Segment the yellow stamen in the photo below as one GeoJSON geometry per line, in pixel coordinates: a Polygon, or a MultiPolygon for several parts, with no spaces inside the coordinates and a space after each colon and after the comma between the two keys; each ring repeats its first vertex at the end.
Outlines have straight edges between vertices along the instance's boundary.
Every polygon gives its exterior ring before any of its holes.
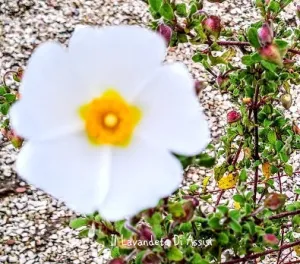
{"type": "Polygon", "coordinates": [[[118,116],[112,113],[107,114],[104,118],[104,123],[108,128],[112,128],[116,127],[117,123],[118,125],[119,119],[118,121],[118,116]]]}
{"type": "Polygon", "coordinates": [[[118,92],[112,89],[109,89],[103,93],[100,97],[94,99],[90,102],[80,107],[80,114],[85,123],[85,127],[86,133],[91,143],[95,145],[113,145],[121,147],[126,147],[130,142],[134,130],[141,118],[141,111],[135,106],[128,104],[118,92]]]}

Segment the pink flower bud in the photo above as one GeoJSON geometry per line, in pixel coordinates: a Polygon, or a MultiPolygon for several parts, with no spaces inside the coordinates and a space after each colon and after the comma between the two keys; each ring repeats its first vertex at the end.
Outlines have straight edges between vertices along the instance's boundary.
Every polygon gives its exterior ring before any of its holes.
{"type": "Polygon", "coordinates": [[[264,45],[270,44],[272,43],[274,35],[272,28],[270,27],[268,23],[264,23],[260,29],[258,31],[258,35],[261,46],[266,46],[264,45]]]}
{"type": "Polygon", "coordinates": [[[151,228],[143,224],[140,228],[139,230],[138,239],[138,240],[149,241],[153,241],[155,237],[153,232],[152,232],[151,228]]]}
{"type": "Polygon", "coordinates": [[[284,65],[283,64],[282,58],[278,46],[274,44],[270,44],[268,45],[263,47],[259,49],[259,53],[262,58],[267,61],[272,62],[280,66],[284,65]]]}
{"type": "Polygon", "coordinates": [[[158,32],[166,41],[166,42],[168,46],[171,40],[173,31],[172,31],[171,27],[167,26],[169,25],[164,24],[160,24],[158,27],[158,32]]]}
{"type": "Polygon", "coordinates": [[[275,235],[271,234],[265,234],[263,237],[264,244],[265,243],[271,245],[277,245],[279,244],[279,240],[278,239],[275,235]]]}
{"type": "Polygon", "coordinates": [[[112,260],[107,264],[126,264],[126,262],[121,258],[117,258],[112,260]]]}
{"type": "Polygon", "coordinates": [[[202,25],[204,29],[208,34],[213,36],[217,39],[219,36],[222,28],[221,23],[221,21],[219,17],[217,16],[209,16],[202,21],[202,25]]]}
{"type": "Polygon", "coordinates": [[[233,110],[227,113],[227,121],[229,124],[234,123],[241,119],[241,117],[240,113],[234,110],[233,110]]]}
{"type": "Polygon", "coordinates": [[[273,211],[280,209],[285,203],[287,196],[283,194],[282,194],[273,193],[268,195],[264,202],[264,206],[269,209],[273,211]]]}

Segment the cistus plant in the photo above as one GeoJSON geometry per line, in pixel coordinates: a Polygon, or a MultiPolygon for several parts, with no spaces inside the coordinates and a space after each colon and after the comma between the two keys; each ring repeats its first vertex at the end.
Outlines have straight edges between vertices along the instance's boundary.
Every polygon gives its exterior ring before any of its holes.
{"type": "MultiPolygon", "coordinates": [[[[207,177],[200,183],[176,191],[171,195],[161,199],[156,206],[142,211],[126,219],[118,221],[108,221],[101,212],[95,212],[72,220],[69,226],[80,231],[79,235],[89,237],[111,249],[112,259],[109,264],[135,264],[186,263],[199,264],[222,263],[226,264],[254,262],[263,263],[267,255],[272,254],[272,263],[285,263],[293,251],[300,256],[300,204],[298,200],[300,189],[294,188],[295,200],[290,200],[284,192],[284,184],[281,180],[282,176],[297,177],[291,162],[291,156],[300,146],[300,129],[296,121],[287,117],[287,111],[295,101],[290,91],[299,88],[300,80],[299,56],[300,52],[300,29],[287,24],[282,15],[286,7],[293,4],[294,0],[257,0],[253,3],[262,15],[260,21],[251,21],[249,28],[235,32],[225,27],[221,17],[208,13],[205,9],[206,1],[196,0],[181,2],[166,0],[148,0],[149,10],[153,18],[149,26],[164,38],[170,48],[187,42],[199,47],[191,59],[200,64],[210,73],[211,79],[206,81],[213,84],[215,88],[230,95],[232,110],[227,113],[227,126],[217,145],[210,144],[204,153],[194,156],[175,155],[183,167],[200,166],[213,169],[214,179],[207,177]],[[232,62],[238,52],[243,54],[239,64],[232,62]],[[209,184],[214,184],[217,188],[212,191],[207,189],[209,184]]],[[[4,84],[0,90],[1,100],[1,112],[6,116],[11,105],[17,98],[16,94],[4,84]]],[[[4,136],[8,133],[17,137],[6,117],[3,122],[4,136]]],[[[203,89],[205,82],[195,81],[195,95],[203,89]]],[[[295,10],[295,20],[299,15],[299,5],[295,10]]],[[[218,4],[224,2],[220,0],[206,0],[218,4]]],[[[115,192],[113,199],[122,193],[115,192]]],[[[137,191],[136,200],[141,199],[137,191]]],[[[89,208],[94,206],[82,204],[89,208]]],[[[108,124],[114,123],[111,118],[108,124]]]]}

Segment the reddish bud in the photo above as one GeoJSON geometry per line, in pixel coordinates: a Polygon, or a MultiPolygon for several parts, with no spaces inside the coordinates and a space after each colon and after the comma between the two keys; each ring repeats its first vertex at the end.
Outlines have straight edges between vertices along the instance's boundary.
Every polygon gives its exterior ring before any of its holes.
{"type": "Polygon", "coordinates": [[[7,131],[6,136],[8,139],[9,140],[11,141],[12,145],[16,148],[20,148],[22,145],[24,140],[19,136],[15,134],[16,133],[12,130],[8,130],[10,131],[7,131]]]}
{"type": "Polygon", "coordinates": [[[221,21],[219,17],[217,16],[209,16],[202,21],[202,25],[204,29],[208,34],[213,36],[217,39],[219,36],[222,28],[221,23],[221,21]]]}
{"type": "Polygon", "coordinates": [[[121,258],[117,258],[112,260],[107,264],[126,264],[126,262],[121,258]]]}
{"type": "Polygon", "coordinates": [[[158,27],[158,32],[166,41],[166,42],[168,46],[171,40],[173,31],[172,31],[171,27],[167,26],[169,25],[164,24],[160,24],[158,27]]]}
{"type": "Polygon", "coordinates": [[[262,58],[267,61],[272,62],[280,66],[284,65],[283,64],[281,55],[278,46],[274,44],[270,44],[266,46],[259,49],[259,53],[262,58]]]}
{"type": "Polygon", "coordinates": [[[153,232],[152,232],[151,228],[143,224],[139,229],[138,240],[147,241],[153,241],[155,237],[153,232]]]}
{"type": "Polygon", "coordinates": [[[264,204],[265,207],[273,211],[280,209],[285,203],[287,196],[283,194],[271,193],[273,194],[269,194],[267,198],[265,199],[264,204]]]}
{"type": "Polygon", "coordinates": [[[233,110],[227,113],[227,121],[229,124],[234,123],[241,119],[241,117],[240,113],[234,110],[233,110]]]}
{"type": "Polygon", "coordinates": [[[184,212],[184,216],[180,218],[181,223],[182,222],[186,222],[190,221],[193,217],[194,216],[194,212],[195,208],[194,203],[192,200],[190,200],[186,201],[183,205],[182,204],[184,212]]]}
{"type": "Polygon", "coordinates": [[[279,244],[279,240],[278,239],[275,235],[271,234],[265,234],[263,237],[264,244],[265,243],[271,245],[277,245],[279,244]]]}
{"type": "Polygon", "coordinates": [[[23,78],[24,70],[22,68],[18,68],[17,72],[13,75],[13,79],[17,82],[21,82],[22,78],[23,78]]]}
{"type": "Polygon", "coordinates": [[[148,253],[147,253],[143,256],[142,260],[142,264],[160,264],[161,262],[160,258],[155,254],[151,252],[148,253]]]}
{"type": "Polygon", "coordinates": [[[226,77],[222,75],[220,75],[216,78],[216,82],[219,88],[222,89],[226,87],[228,85],[229,81],[229,77],[226,77]]]}
{"type": "Polygon", "coordinates": [[[267,44],[271,44],[273,42],[274,34],[272,29],[268,23],[264,23],[260,29],[258,31],[258,35],[261,46],[266,46],[267,44]]]}
{"type": "Polygon", "coordinates": [[[293,128],[292,126],[293,131],[295,134],[300,135],[300,128],[295,124],[293,124],[293,128]]]}
{"type": "Polygon", "coordinates": [[[197,96],[205,87],[206,87],[205,82],[197,80],[196,80],[194,84],[195,89],[196,93],[197,96]]]}

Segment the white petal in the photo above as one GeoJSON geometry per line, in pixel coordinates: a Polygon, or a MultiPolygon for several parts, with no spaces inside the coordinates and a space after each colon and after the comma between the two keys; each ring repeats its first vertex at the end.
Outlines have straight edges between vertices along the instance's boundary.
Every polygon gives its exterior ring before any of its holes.
{"type": "Polygon", "coordinates": [[[107,193],[109,184],[110,152],[108,149],[103,149],[89,145],[84,135],[71,135],[71,136],[50,141],[36,142],[28,142],[21,150],[16,165],[17,171],[20,176],[30,183],[59,199],[60,199],[73,209],[81,213],[93,213],[103,200],[107,193]]]}
{"type": "Polygon", "coordinates": [[[142,119],[136,133],[142,137],[157,142],[161,145],[176,153],[184,155],[194,155],[200,153],[206,146],[209,142],[210,138],[210,133],[208,127],[208,123],[205,119],[202,109],[194,90],[194,83],[186,68],[179,64],[167,65],[160,68],[145,85],[141,93],[135,98],[134,103],[142,109],[142,119]]]}
{"type": "Polygon", "coordinates": [[[69,52],[73,62],[74,70],[85,79],[85,83],[88,89],[93,90],[93,96],[99,96],[105,90],[109,88],[116,89],[128,100],[135,94],[139,83],[143,81],[150,73],[160,65],[164,58],[166,47],[163,38],[157,34],[149,30],[136,26],[112,26],[103,28],[89,27],[78,28],[70,41],[69,48],[69,52]]]}
{"type": "Polygon", "coordinates": [[[123,149],[113,149],[112,162],[110,189],[107,197],[99,209],[101,216],[111,221],[123,219],[128,216],[132,216],[143,210],[156,206],[159,200],[173,193],[179,186],[182,180],[182,168],[180,163],[173,155],[166,151],[162,150],[158,147],[136,138],[135,142],[132,142],[129,148],[123,149]]]}
{"type": "Polygon", "coordinates": [[[70,70],[68,57],[65,49],[59,44],[53,42],[49,42],[39,46],[32,56],[26,69],[20,89],[21,97],[20,101],[15,104],[12,108],[10,114],[12,125],[18,134],[28,139],[39,139],[47,137],[52,134],[59,134],[69,132],[82,125],[78,112],[78,108],[85,102],[85,96],[84,89],[79,89],[82,87],[77,80],[75,75],[70,70]]]}

